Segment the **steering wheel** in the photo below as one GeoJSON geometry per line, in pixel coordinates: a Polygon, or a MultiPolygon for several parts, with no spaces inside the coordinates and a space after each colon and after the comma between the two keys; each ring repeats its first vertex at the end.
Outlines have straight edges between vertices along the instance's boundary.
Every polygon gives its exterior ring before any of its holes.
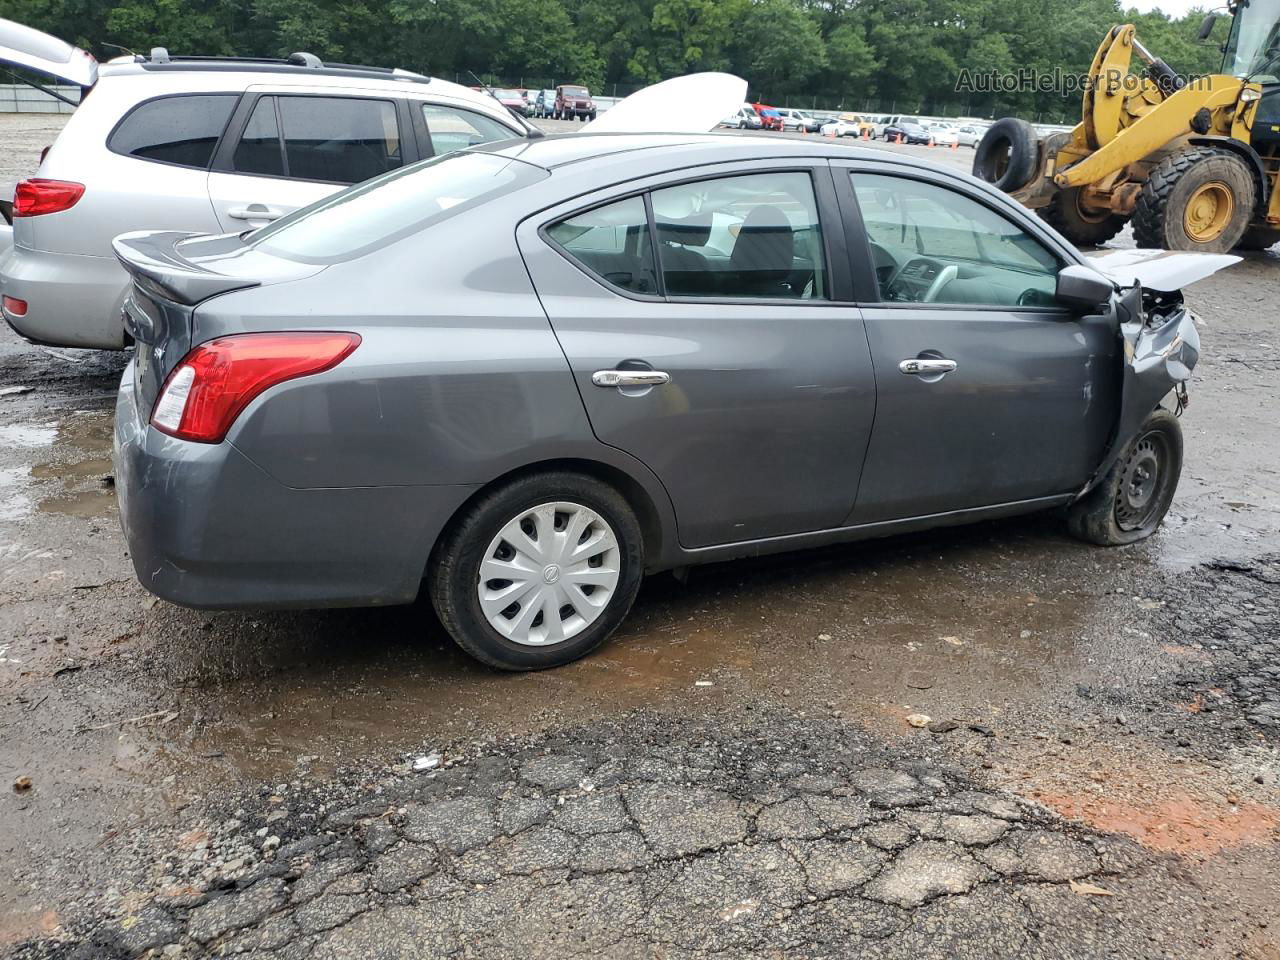
{"type": "Polygon", "coordinates": [[[935,301],[947,284],[958,277],[959,269],[957,265],[951,264],[944,267],[938,274],[930,285],[921,302],[930,303],[935,301]]]}

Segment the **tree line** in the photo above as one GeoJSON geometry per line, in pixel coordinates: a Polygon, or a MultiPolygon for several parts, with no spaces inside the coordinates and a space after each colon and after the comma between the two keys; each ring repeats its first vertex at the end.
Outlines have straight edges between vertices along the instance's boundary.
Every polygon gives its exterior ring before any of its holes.
{"type": "Polygon", "coordinates": [[[622,93],[673,75],[704,70],[728,70],[749,79],[752,97],[781,104],[904,112],[962,112],[978,115],[1017,114],[1048,119],[1078,116],[1079,94],[1033,88],[989,93],[956,91],[961,73],[1084,72],[1106,30],[1118,22],[1136,22],[1141,40],[1182,74],[1198,75],[1218,70],[1226,20],[1216,28],[1212,44],[1197,44],[1198,11],[1178,19],[1126,10],[1117,0],[757,0],[103,0],[0,0],[0,15],[82,45],[101,59],[163,45],[174,54],[281,56],[301,49],[333,61],[399,66],[447,78],[467,78],[469,70],[504,83],[582,82],[596,90],[617,86],[622,93]]]}

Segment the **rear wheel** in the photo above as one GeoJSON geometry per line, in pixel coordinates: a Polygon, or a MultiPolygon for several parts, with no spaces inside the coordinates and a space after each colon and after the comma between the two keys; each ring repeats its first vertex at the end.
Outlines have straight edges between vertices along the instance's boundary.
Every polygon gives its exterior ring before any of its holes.
{"type": "Polygon", "coordinates": [[[1257,226],[1249,226],[1236,246],[1236,250],[1257,251],[1266,250],[1280,242],[1280,228],[1257,226]]]}
{"type": "Polygon", "coordinates": [[[1082,203],[1082,189],[1071,188],[1056,192],[1047,206],[1037,211],[1042,218],[1075,244],[1084,245],[1097,245],[1113,239],[1122,229],[1127,219],[1108,210],[1098,210],[1082,203]]]}
{"type": "Polygon", "coordinates": [[[568,473],[546,473],[523,478],[484,494],[456,519],[436,549],[429,574],[430,595],[441,622],[461,648],[484,663],[505,670],[523,671],[559,666],[582,657],[602,643],[624,619],[638,591],[643,572],[643,543],[639,524],[625,499],[614,489],[590,477],[568,473]]]}
{"type": "Polygon", "coordinates": [[[1139,246],[1180,251],[1225,252],[1239,244],[1252,218],[1256,199],[1256,187],[1253,175],[1243,159],[1230,152],[1206,148],[1192,148],[1165,158],[1157,165],[1143,185],[1131,219],[1139,246]]]}
{"type": "Polygon", "coordinates": [[[1158,527],[1170,506],[1180,475],[1183,451],[1182,432],[1176,416],[1162,408],[1157,408],[1148,417],[1134,439],[1098,485],[1068,510],[1068,528],[1073,535],[1088,542],[1108,546],[1129,544],[1149,537],[1158,527]]]}

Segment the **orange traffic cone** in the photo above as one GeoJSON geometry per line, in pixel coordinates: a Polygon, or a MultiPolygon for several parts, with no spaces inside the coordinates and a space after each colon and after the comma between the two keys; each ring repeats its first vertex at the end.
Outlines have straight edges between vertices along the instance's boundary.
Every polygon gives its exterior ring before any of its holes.
{"type": "Polygon", "coordinates": [[[951,144],[951,149],[955,150],[958,149],[958,139],[951,144]]]}
{"type": "Polygon", "coordinates": [[[861,139],[865,140],[869,140],[869,129],[864,126],[861,130],[861,139]]]}
{"type": "Polygon", "coordinates": [[[931,135],[928,142],[928,146],[931,148],[935,146],[935,142],[933,136],[931,135]]]}
{"type": "Polygon", "coordinates": [[[902,144],[903,140],[901,132],[896,135],[896,144],[902,144]]]}

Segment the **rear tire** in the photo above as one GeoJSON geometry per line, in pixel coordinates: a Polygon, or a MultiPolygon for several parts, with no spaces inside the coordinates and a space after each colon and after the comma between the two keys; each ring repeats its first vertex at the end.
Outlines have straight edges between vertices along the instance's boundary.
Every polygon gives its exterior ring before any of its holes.
{"type": "Polygon", "coordinates": [[[1038,210],[1038,215],[1076,245],[1099,245],[1114,238],[1123,228],[1126,221],[1125,217],[1106,211],[1099,213],[1082,207],[1080,202],[1081,188],[1072,188],[1056,192],[1047,206],[1038,210]]]}
{"type": "Polygon", "coordinates": [[[1280,228],[1257,226],[1249,226],[1236,246],[1237,250],[1254,251],[1266,250],[1280,242],[1280,228]]]}
{"type": "Polygon", "coordinates": [[[581,474],[557,472],[531,475],[484,493],[454,520],[434,551],[428,574],[429,593],[441,623],[464,651],[490,666],[513,672],[544,669],[570,663],[597,648],[625,618],[636,596],[643,574],[643,537],[635,514],[616,489],[581,474]],[[513,577],[493,576],[509,571],[513,577]]]}
{"type": "Polygon", "coordinates": [[[1067,525],[1072,535],[1084,541],[1105,546],[1130,544],[1151,536],[1159,526],[1170,506],[1180,475],[1183,453],[1182,432],[1177,418],[1167,410],[1158,407],[1148,417],[1136,436],[1098,485],[1085,496],[1068,508],[1067,525]]]}
{"type": "Polygon", "coordinates": [[[1005,192],[1012,192],[1026,186],[1035,176],[1038,165],[1038,134],[1031,124],[1021,119],[1009,117],[997,121],[986,131],[975,151],[973,174],[1005,192]]]}
{"type": "Polygon", "coordinates": [[[1240,243],[1252,218],[1256,200],[1256,186],[1252,172],[1241,158],[1230,152],[1209,148],[1192,148],[1165,158],[1155,167],[1142,187],[1132,217],[1135,237],[1140,247],[1172,250],[1219,253],[1229,251],[1240,243]]]}

